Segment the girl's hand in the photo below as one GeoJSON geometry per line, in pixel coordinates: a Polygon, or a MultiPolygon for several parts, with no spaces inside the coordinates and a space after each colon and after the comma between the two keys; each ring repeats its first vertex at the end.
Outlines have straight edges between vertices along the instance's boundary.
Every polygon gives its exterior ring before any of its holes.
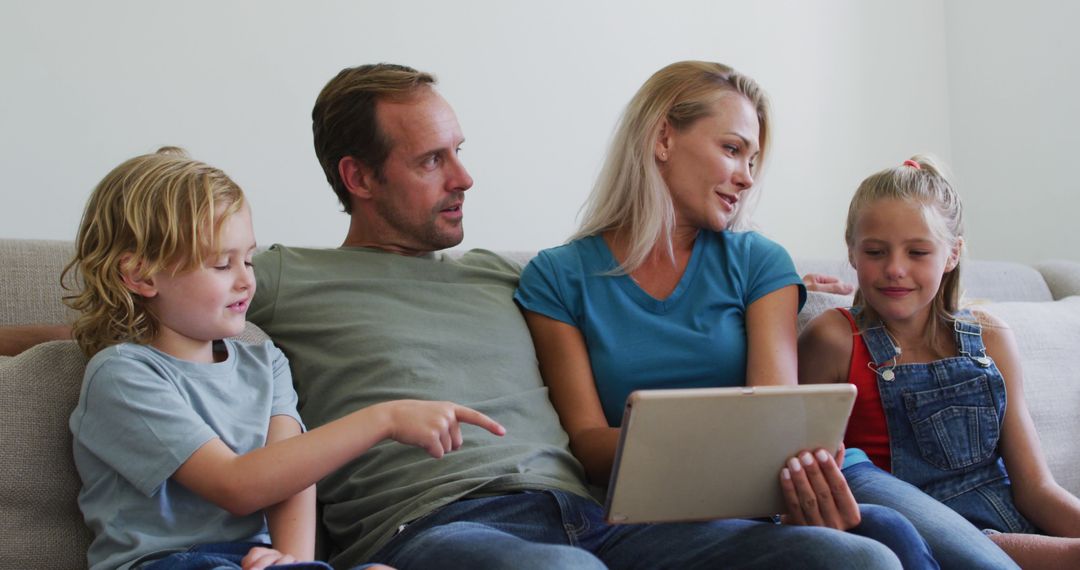
{"type": "Polygon", "coordinates": [[[505,428],[487,416],[470,408],[449,402],[410,400],[400,400],[385,403],[389,421],[389,437],[399,442],[420,447],[436,458],[440,458],[446,453],[459,449],[463,442],[460,426],[462,422],[477,425],[499,436],[505,435],[505,428]]]}
{"type": "Polygon", "coordinates": [[[808,452],[803,452],[788,461],[788,466],[781,470],[780,480],[787,511],[783,519],[784,523],[814,526],[823,526],[840,530],[847,530],[861,523],[861,516],[858,506],[836,461],[827,451],[819,449],[812,455],[808,452]]]}
{"type": "Polygon", "coordinates": [[[262,547],[253,547],[241,561],[242,570],[262,570],[272,565],[293,563],[298,561],[292,556],[283,553],[272,548],[262,547]]]}

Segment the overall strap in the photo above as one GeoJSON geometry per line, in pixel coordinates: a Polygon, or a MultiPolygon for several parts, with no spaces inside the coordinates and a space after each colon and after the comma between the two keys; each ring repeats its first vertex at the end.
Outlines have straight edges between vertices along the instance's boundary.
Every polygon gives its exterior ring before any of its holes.
{"type": "MultiPolygon", "coordinates": [[[[863,341],[870,353],[874,366],[879,367],[894,360],[899,353],[892,340],[887,333],[882,322],[876,321],[871,324],[862,330],[863,341]]],[[[852,308],[851,312],[853,316],[857,314],[859,308],[852,308]]]]}
{"type": "Polygon", "coordinates": [[[982,337],[982,328],[977,319],[969,310],[965,309],[955,315],[953,325],[957,348],[960,355],[968,357],[981,367],[988,367],[993,361],[987,356],[982,337]]]}

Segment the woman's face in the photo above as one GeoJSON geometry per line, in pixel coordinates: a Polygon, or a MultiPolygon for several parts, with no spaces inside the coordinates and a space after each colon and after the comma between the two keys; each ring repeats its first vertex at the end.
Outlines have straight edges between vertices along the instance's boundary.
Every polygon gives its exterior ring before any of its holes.
{"type": "Polygon", "coordinates": [[[665,122],[656,145],[655,154],[662,176],[670,191],[675,209],[677,226],[684,228],[720,231],[727,227],[734,214],[742,192],[750,188],[753,183],[751,171],[759,152],[759,123],[754,107],[746,97],[736,92],[726,92],[712,105],[713,113],[678,131],[665,122]]]}

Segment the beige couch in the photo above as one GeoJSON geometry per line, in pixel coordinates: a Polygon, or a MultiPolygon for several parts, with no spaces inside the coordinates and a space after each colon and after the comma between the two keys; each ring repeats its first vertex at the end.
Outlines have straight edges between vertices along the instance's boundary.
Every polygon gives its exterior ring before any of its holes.
{"type": "MultiPolygon", "coordinates": [[[[85,568],[85,550],[90,537],[75,503],[79,482],[71,458],[67,417],[77,401],[84,360],[72,341],[57,341],[40,345],[16,357],[0,357],[0,443],[3,449],[0,470],[0,568],[85,568]]],[[[1074,437],[1080,426],[1080,367],[1068,359],[1080,348],[1080,262],[1048,262],[1034,267],[1012,263],[976,261],[966,263],[964,282],[969,296],[986,301],[986,307],[1007,321],[1016,331],[1023,357],[1028,399],[1051,468],[1058,480],[1074,494],[1080,494],[1080,438],[1074,437]]],[[[60,301],[59,273],[71,252],[71,242],[0,239],[0,325],[67,321],[72,317],[60,301]]],[[[844,305],[850,300],[840,296],[813,293],[800,317],[802,323],[829,307],[844,305]]],[[[799,270],[829,273],[854,279],[850,268],[842,261],[797,260],[799,270]]],[[[523,262],[531,256],[530,252],[514,252],[506,255],[523,262]]],[[[247,338],[260,338],[258,329],[248,329],[247,338]]]]}

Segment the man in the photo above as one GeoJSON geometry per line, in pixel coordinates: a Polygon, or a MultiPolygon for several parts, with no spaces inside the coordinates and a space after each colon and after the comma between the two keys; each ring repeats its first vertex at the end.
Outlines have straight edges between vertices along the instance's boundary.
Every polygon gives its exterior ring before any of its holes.
{"type": "Polygon", "coordinates": [[[452,109],[434,89],[434,77],[403,66],[380,64],[342,70],[321,92],[312,115],[316,154],[351,223],[342,247],[333,251],[275,247],[255,259],[259,288],[248,317],[272,336],[290,358],[305,423],[311,428],[378,401],[406,398],[452,400],[495,417],[508,429],[501,439],[463,425],[465,446],[437,461],[399,444],[382,444],[319,484],[325,522],[337,552],[331,562],[338,567],[372,560],[404,568],[452,567],[507,568],[590,568],[646,566],[818,566],[897,567],[896,558],[878,543],[833,530],[742,521],[689,524],[609,526],[603,523],[601,507],[589,497],[580,465],[572,456],[539,374],[529,333],[512,299],[519,268],[489,252],[473,251],[456,260],[433,252],[458,245],[463,237],[463,200],[473,181],[457,156],[464,138],[452,109]]]}

